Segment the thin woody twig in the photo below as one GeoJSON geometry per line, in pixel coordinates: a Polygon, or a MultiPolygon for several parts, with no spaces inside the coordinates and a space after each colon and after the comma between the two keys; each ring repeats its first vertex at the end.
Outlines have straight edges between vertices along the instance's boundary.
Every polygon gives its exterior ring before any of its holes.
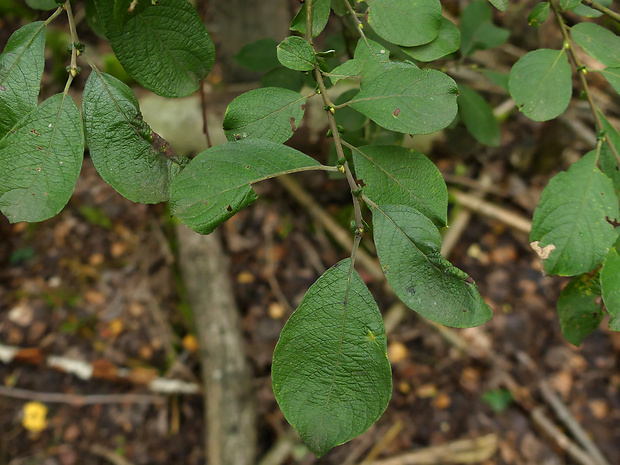
{"type": "Polygon", "coordinates": [[[548,383],[543,379],[539,384],[541,395],[554,411],[559,419],[568,429],[575,438],[597,463],[599,465],[611,465],[605,457],[567,408],[548,383]]]}
{"type": "Polygon", "coordinates": [[[4,386],[0,386],[0,396],[17,399],[38,401],[44,403],[56,403],[69,404],[75,406],[109,404],[137,403],[146,404],[160,404],[166,401],[166,397],[146,394],[108,394],[88,395],[42,392],[4,386]]]}

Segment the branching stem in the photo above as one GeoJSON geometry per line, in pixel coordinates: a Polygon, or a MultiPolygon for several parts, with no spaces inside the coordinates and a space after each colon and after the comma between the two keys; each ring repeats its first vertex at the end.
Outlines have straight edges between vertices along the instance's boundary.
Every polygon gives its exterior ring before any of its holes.
{"type": "Polygon", "coordinates": [[[64,7],[63,6],[59,6],[50,17],[46,19],[44,23],[46,26],[48,25],[57,17],[61,14],[64,9],[64,7]]]}
{"type": "MultiPolygon", "coordinates": [[[[578,76],[587,100],[591,108],[594,117],[596,130],[598,134],[604,132],[604,127],[596,105],[594,102],[591,91],[585,76],[586,72],[586,68],[578,57],[568,31],[567,27],[561,14],[554,0],[550,0],[549,2],[553,10],[559,25],[563,37],[564,43],[577,70],[578,76]]],[[[613,144],[608,143],[608,145],[620,167],[620,155],[613,144]]]]}
{"type": "MultiPolygon", "coordinates": [[[[342,144],[342,140],[334,117],[335,107],[328,94],[322,74],[318,65],[315,65],[314,74],[319,87],[320,94],[324,103],[328,120],[337,154],[338,159],[345,160],[342,165],[351,190],[355,217],[355,235],[351,258],[352,258],[352,266],[354,265],[355,257],[363,232],[363,222],[360,202],[359,197],[352,193],[358,190],[359,188],[345,159],[342,144]]],[[[312,0],[305,1],[307,6],[306,29],[306,39],[314,49],[312,38],[312,0]]],[[[350,8],[347,1],[343,2],[350,8]]]]}
{"type": "Polygon", "coordinates": [[[78,51],[76,46],[79,42],[76,29],[74,17],[72,11],[71,4],[70,0],[67,0],[62,8],[66,9],[69,25],[72,44],[71,47],[71,55],[69,72],[69,76],[63,92],[66,94],[68,91],[74,77],[78,75],[77,59],[77,55],[78,51]]]}
{"type": "Polygon", "coordinates": [[[582,3],[589,7],[599,11],[604,14],[611,18],[620,23],[620,15],[614,11],[595,1],[591,0],[582,0],[582,3]]]}

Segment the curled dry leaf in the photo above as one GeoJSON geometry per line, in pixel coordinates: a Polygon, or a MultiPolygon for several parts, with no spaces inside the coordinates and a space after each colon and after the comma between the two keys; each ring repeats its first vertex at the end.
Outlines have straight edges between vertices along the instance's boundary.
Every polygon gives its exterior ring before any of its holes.
{"type": "Polygon", "coordinates": [[[531,248],[535,251],[540,258],[541,260],[545,260],[549,257],[551,252],[556,249],[556,246],[552,244],[548,244],[547,246],[541,247],[539,246],[540,241],[535,241],[530,243],[531,248]]]}

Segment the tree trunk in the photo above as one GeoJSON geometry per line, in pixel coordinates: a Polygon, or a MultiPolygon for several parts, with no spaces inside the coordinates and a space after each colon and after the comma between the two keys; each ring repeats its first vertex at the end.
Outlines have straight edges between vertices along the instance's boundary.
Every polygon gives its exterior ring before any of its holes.
{"type": "Polygon", "coordinates": [[[244,351],[238,311],[235,304],[228,272],[228,262],[223,252],[218,231],[206,236],[195,233],[183,225],[179,225],[177,231],[181,272],[194,317],[201,349],[203,381],[205,386],[206,438],[209,465],[251,465],[255,463],[256,427],[256,415],[249,368],[244,351]]]}

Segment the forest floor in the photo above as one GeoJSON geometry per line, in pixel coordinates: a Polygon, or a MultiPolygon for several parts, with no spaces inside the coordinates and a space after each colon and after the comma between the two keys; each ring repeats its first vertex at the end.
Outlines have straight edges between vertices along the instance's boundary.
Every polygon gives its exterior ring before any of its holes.
{"type": "MultiPolygon", "coordinates": [[[[563,340],[554,306],[567,279],[546,277],[525,233],[513,229],[503,221],[474,213],[451,253],[450,260],[474,278],[484,299],[491,305],[495,316],[482,327],[444,332],[409,311],[399,315],[396,298],[361,265],[359,269],[385,315],[398,315],[387,340],[393,373],[393,397],[384,415],[365,434],[317,459],[291,433],[271,391],[269,366],[280,330],[309,287],[323,271],[347,255],[321,223],[276,180],[258,184],[259,201],[221,226],[224,248],[230,259],[230,275],[241,316],[247,356],[251,363],[258,414],[258,460],[277,445],[289,444],[290,453],[278,463],[293,465],[354,465],[421,450],[431,459],[411,463],[457,463],[551,465],[581,463],[565,447],[584,445],[557,412],[557,401],[566,408],[564,415],[580,425],[612,464],[620,461],[620,333],[609,332],[606,321],[577,348],[563,340]],[[453,458],[439,458],[432,446],[440,446],[453,458]],[[455,440],[471,440],[464,444],[448,447],[455,440]]],[[[205,464],[203,399],[199,393],[182,393],[200,387],[200,358],[178,265],[174,223],[165,205],[145,206],[126,201],[100,178],[87,157],[72,200],[58,216],[40,224],[10,223],[0,214],[0,465],[149,464],[205,464]],[[170,385],[173,393],[154,396],[147,385],[158,378],[179,381],[170,385]],[[24,422],[25,413],[40,403],[39,426],[24,422]]],[[[475,194],[486,190],[485,199],[513,215],[530,218],[547,179],[590,149],[560,122],[532,123],[516,113],[502,127],[502,146],[498,149],[482,148],[460,126],[446,131],[428,154],[446,176],[452,189],[475,194]]],[[[314,173],[293,178],[346,230],[353,213],[345,181],[314,173]]],[[[312,144],[297,140],[307,152],[325,162],[328,140],[312,144]]],[[[456,218],[460,207],[452,207],[451,217],[456,218]]]]}

